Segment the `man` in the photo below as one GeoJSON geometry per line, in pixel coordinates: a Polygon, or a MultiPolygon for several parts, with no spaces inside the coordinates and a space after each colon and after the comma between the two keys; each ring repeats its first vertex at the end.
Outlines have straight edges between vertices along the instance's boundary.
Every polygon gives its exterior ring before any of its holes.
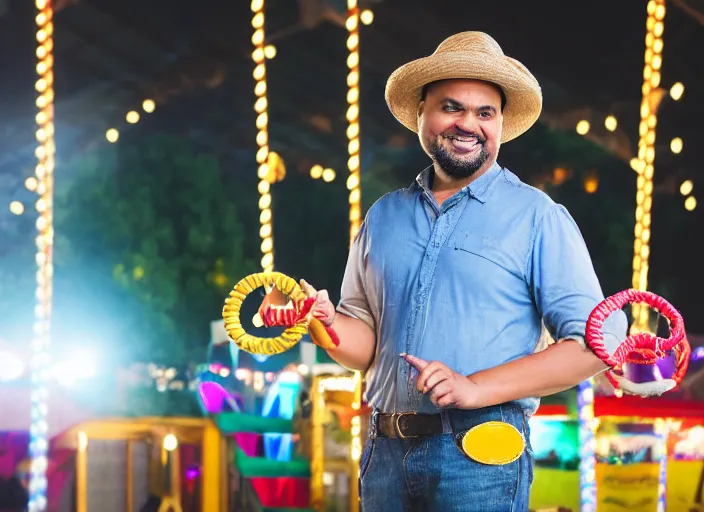
{"type": "MultiPolygon", "coordinates": [[[[432,55],[401,66],[388,80],[385,100],[398,121],[419,135],[420,144],[433,162],[408,188],[385,195],[371,207],[350,252],[337,309],[323,289],[319,292],[303,281],[308,293],[317,298],[313,314],[338,335],[340,345],[329,353],[340,365],[365,372],[368,401],[375,411],[360,465],[361,506],[368,511],[424,510],[494,512],[527,511],[532,474],[528,419],[537,408],[539,397],[565,390],[607,368],[584,344],[586,319],[603,296],[582,236],[567,210],[496,163],[500,145],[527,131],[539,117],[543,100],[538,82],[522,64],[504,55],[498,44],[486,34],[466,31],[446,39],[432,55]],[[495,437],[490,427],[507,424],[520,435],[517,456],[497,462],[493,457],[505,448],[502,437],[495,437]],[[488,434],[486,446],[463,445],[464,436],[481,431],[488,434]],[[557,342],[546,348],[539,343],[543,325],[557,342]]],[[[626,335],[626,318],[622,312],[608,319],[604,329],[605,345],[612,353],[626,335]]]]}

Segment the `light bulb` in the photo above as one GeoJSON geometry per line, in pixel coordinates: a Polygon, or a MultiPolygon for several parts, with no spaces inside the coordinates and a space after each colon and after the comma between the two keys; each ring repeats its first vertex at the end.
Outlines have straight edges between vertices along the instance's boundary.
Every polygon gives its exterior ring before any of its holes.
{"type": "Polygon", "coordinates": [[[687,196],[688,195],[692,192],[693,188],[693,182],[690,180],[684,180],[680,186],[680,192],[683,196],[687,196]]]}
{"type": "Polygon", "coordinates": [[[669,93],[670,95],[673,100],[678,101],[682,96],[684,92],[684,86],[681,82],[677,82],[671,86],[669,93]]]}

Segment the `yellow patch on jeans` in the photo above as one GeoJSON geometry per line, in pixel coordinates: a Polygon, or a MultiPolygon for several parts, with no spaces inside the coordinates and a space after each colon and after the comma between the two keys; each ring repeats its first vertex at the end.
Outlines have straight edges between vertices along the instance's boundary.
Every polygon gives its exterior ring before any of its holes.
{"type": "Polygon", "coordinates": [[[523,436],[517,428],[510,424],[498,421],[489,421],[476,426],[466,432],[462,439],[462,448],[465,454],[475,461],[486,464],[493,465],[507,464],[518,459],[525,449],[525,441],[523,436]]]}

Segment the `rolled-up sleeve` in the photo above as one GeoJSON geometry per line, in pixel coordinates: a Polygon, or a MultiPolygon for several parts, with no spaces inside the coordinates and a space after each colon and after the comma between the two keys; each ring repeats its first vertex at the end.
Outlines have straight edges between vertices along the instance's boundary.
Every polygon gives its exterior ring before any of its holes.
{"type": "Polygon", "coordinates": [[[368,239],[367,220],[362,225],[350,249],[341,288],[340,300],[336,311],[348,316],[363,321],[375,332],[375,323],[370,307],[370,303],[367,296],[364,277],[367,252],[369,240],[368,239]]]}
{"type": "MultiPolygon", "coordinates": [[[[587,248],[580,231],[574,220],[563,206],[554,204],[542,217],[535,229],[532,249],[529,253],[526,269],[533,296],[546,328],[554,340],[575,339],[584,345],[584,340],[587,320],[592,310],[604,297],[587,248]]],[[[603,325],[604,347],[612,354],[625,338],[628,327],[627,317],[622,310],[612,314],[603,325]]]]}

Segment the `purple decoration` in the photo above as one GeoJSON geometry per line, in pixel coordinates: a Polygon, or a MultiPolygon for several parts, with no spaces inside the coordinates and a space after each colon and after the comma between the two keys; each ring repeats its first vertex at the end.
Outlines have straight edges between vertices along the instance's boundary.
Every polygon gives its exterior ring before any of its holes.
{"type": "Polygon", "coordinates": [[[704,346],[700,346],[692,350],[691,360],[693,361],[704,360],[704,346]]]}
{"type": "Polygon", "coordinates": [[[674,374],[676,370],[674,355],[669,355],[667,357],[657,360],[655,364],[649,365],[637,364],[629,363],[624,366],[626,377],[633,382],[638,383],[657,381],[671,378],[674,374]]]}
{"type": "Polygon", "coordinates": [[[210,381],[200,382],[198,389],[199,394],[204,407],[209,414],[217,414],[222,412],[226,403],[233,412],[240,412],[242,407],[241,398],[239,395],[231,396],[224,387],[216,382],[210,381]]]}
{"type": "Polygon", "coordinates": [[[661,359],[659,359],[656,363],[661,375],[665,379],[671,378],[676,372],[676,363],[674,355],[669,356],[661,359]]]}
{"type": "Polygon", "coordinates": [[[224,402],[228,394],[226,390],[219,384],[215,382],[208,381],[199,383],[199,393],[203,404],[207,412],[211,414],[215,414],[222,411],[224,402]]]}
{"type": "Polygon", "coordinates": [[[185,473],[186,479],[190,481],[194,480],[198,477],[199,473],[199,468],[197,467],[191,467],[187,468],[185,473]]]}

